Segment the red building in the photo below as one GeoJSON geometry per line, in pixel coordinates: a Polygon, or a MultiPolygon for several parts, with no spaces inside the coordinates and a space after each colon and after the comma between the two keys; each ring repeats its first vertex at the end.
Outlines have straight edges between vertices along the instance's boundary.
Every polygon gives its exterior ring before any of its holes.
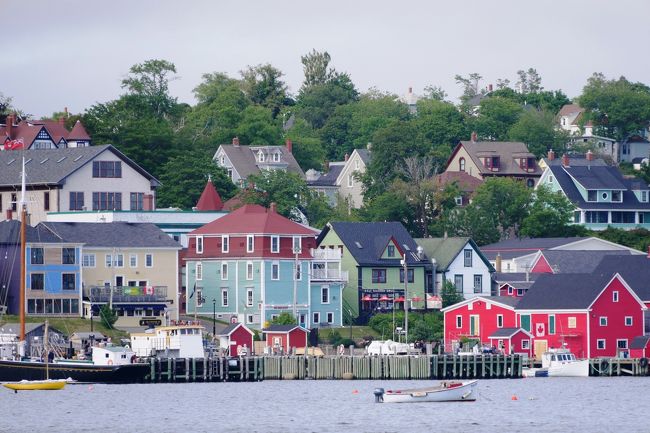
{"type": "Polygon", "coordinates": [[[638,336],[634,338],[630,346],[630,358],[650,358],[650,335],[645,335],[643,336],[638,336]]]}
{"type": "Polygon", "coordinates": [[[293,347],[297,349],[307,347],[309,330],[308,330],[297,325],[272,325],[262,331],[266,338],[266,345],[275,353],[289,353],[293,347]]]}
{"type": "Polygon", "coordinates": [[[254,333],[242,323],[235,323],[230,325],[218,334],[221,348],[227,348],[229,356],[238,356],[251,355],[254,347],[253,343],[254,339],[254,333]]]}
{"type": "Polygon", "coordinates": [[[482,296],[472,298],[447,307],[441,310],[444,314],[444,334],[445,350],[450,351],[454,350],[463,337],[478,340],[481,344],[490,345],[490,336],[499,329],[517,327],[515,305],[519,302],[519,298],[509,297],[490,297],[482,296]]]}
{"type": "Polygon", "coordinates": [[[524,354],[529,357],[533,357],[532,347],[533,335],[523,329],[514,327],[510,328],[505,328],[497,329],[493,334],[489,336],[490,343],[493,347],[498,349],[501,353],[508,354],[524,354]]]}

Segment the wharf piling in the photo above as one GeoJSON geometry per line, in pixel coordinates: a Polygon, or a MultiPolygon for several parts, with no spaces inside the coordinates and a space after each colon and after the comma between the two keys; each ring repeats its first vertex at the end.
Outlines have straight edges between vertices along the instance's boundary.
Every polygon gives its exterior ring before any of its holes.
{"type": "Polygon", "coordinates": [[[383,380],[470,379],[522,378],[523,357],[517,355],[478,355],[361,356],[333,356],[329,357],[297,356],[274,356],[212,357],[187,359],[183,358],[150,358],[151,371],[149,379],[153,383],[172,382],[258,381],[265,380],[293,380],[312,379],[316,380],[333,379],[383,380]]]}

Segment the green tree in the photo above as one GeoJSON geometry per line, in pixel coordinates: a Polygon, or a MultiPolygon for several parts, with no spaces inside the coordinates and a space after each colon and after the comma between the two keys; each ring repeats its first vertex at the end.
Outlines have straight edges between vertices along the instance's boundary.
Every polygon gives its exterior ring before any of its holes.
{"type": "Polygon", "coordinates": [[[481,100],[479,114],[473,121],[472,126],[479,136],[486,140],[499,141],[506,141],[508,138],[508,132],[513,125],[518,121],[523,109],[520,105],[508,99],[497,97],[489,97],[481,100]]]}
{"type": "Polygon", "coordinates": [[[254,104],[258,104],[271,110],[272,116],[275,119],[284,106],[292,103],[287,95],[287,86],[280,78],[284,75],[281,71],[269,64],[253,66],[249,66],[246,70],[240,71],[242,78],[242,88],[244,92],[254,104]]]}
{"type": "Polygon", "coordinates": [[[459,74],[455,75],[455,79],[456,83],[462,86],[463,90],[463,94],[460,98],[462,104],[465,104],[474,97],[485,93],[485,91],[480,89],[480,83],[483,78],[479,73],[471,73],[468,77],[464,77],[459,74]]]}
{"type": "Polygon", "coordinates": [[[448,96],[447,92],[443,88],[439,86],[435,86],[429,85],[424,88],[425,93],[423,98],[427,99],[439,101],[445,101],[448,96]]]}
{"type": "Polygon", "coordinates": [[[545,186],[540,184],[533,194],[529,214],[523,219],[521,229],[521,235],[529,237],[564,237],[577,235],[576,231],[584,231],[583,227],[571,225],[573,217],[574,205],[560,192],[554,192],[545,186]]]}
{"type": "Polygon", "coordinates": [[[495,216],[498,228],[502,238],[518,237],[520,228],[524,219],[528,214],[531,201],[532,190],[526,186],[523,182],[510,178],[489,178],[482,185],[478,187],[471,204],[467,208],[474,212],[487,212],[495,216]]]}
{"type": "Polygon", "coordinates": [[[302,91],[312,86],[317,85],[326,84],[336,73],[335,69],[329,68],[331,57],[327,51],[319,52],[314,49],[311,52],[301,57],[301,61],[303,65],[304,76],[305,76],[302,86],[302,91]]]}
{"type": "Polygon", "coordinates": [[[541,77],[534,68],[530,68],[526,71],[522,70],[516,71],[519,78],[518,82],[516,84],[518,89],[520,93],[524,94],[533,93],[537,93],[543,90],[543,88],[541,85],[541,77]]]}
{"type": "Polygon", "coordinates": [[[291,313],[287,312],[282,312],[276,317],[274,318],[269,322],[273,325],[296,325],[297,323],[296,319],[291,313]]]}
{"type": "Polygon", "coordinates": [[[417,116],[413,121],[422,140],[431,144],[433,148],[438,145],[445,145],[451,150],[464,137],[468,136],[468,131],[463,116],[453,104],[432,99],[423,99],[418,101],[417,106],[417,116]]]}
{"type": "Polygon", "coordinates": [[[257,145],[265,145],[282,142],[282,130],[279,122],[274,121],[272,111],[268,108],[257,105],[252,105],[245,108],[241,113],[241,117],[238,125],[236,129],[236,134],[239,138],[242,144],[257,145]]]}
{"type": "Polygon", "coordinates": [[[453,305],[464,300],[462,293],[459,293],[453,283],[449,280],[444,279],[441,291],[442,305],[443,308],[453,305]]]}
{"type": "Polygon", "coordinates": [[[165,60],[152,59],[140,64],[136,64],[132,66],[128,77],[122,80],[122,88],[126,88],[129,94],[135,95],[143,98],[153,113],[157,116],[162,116],[171,112],[176,104],[176,98],[170,97],[168,89],[168,83],[171,78],[168,75],[176,73],[176,68],[174,64],[165,60]]]}
{"type": "Polygon", "coordinates": [[[516,123],[509,129],[508,134],[510,140],[524,142],[528,147],[529,151],[539,157],[545,156],[550,149],[560,150],[564,148],[568,139],[566,131],[556,128],[555,114],[546,111],[528,110],[521,115],[516,123]]]}
{"type": "Polygon", "coordinates": [[[296,115],[304,119],[315,129],[319,129],[323,127],[336,108],[340,105],[348,104],[358,99],[358,93],[348,74],[338,74],[325,83],[313,85],[301,90],[297,100],[296,111],[296,115]]]}
{"type": "Polygon", "coordinates": [[[237,189],[223,168],[217,166],[210,156],[197,152],[186,152],[172,158],[164,164],[160,180],[162,185],[157,192],[157,207],[177,207],[183,209],[190,209],[196,205],[209,177],[210,177],[222,200],[226,201],[234,195],[237,189]]]}
{"type": "Polygon", "coordinates": [[[326,159],[326,152],[318,133],[314,129],[310,127],[304,119],[296,119],[291,129],[286,132],[285,137],[293,142],[293,148],[292,152],[294,157],[302,169],[306,171],[310,169],[323,170],[323,164],[326,159]]]}
{"type": "Polygon", "coordinates": [[[118,318],[115,310],[111,309],[107,303],[101,306],[99,313],[102,324],[107,328],[111,329],[118,318]]]}

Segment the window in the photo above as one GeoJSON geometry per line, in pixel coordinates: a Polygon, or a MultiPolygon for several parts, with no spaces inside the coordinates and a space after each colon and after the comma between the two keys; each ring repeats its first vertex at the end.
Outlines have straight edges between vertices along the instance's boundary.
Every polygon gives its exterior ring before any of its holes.
{"type": "Polygon", "coordinates": [[[93,192],[93,211],[102,210],[122,210],[122,194],[119,192],[93,192]]]}
{"type": "Polygon", "coordinates": [[[294,254],[297,253],[301,253],[302,250],[301,241],[302,238],[299,236],[295,236],[293,237],[292,246],[292,251],[294,254]]]}
{"type": "Polygon", "coordinates": [[[599,322],[600,326],[607,326],[607,317],[603,316],[602,315],[599,319],[599,322]]]}
{"type": "Polygon", "coordinates": [[[120,268],[124,267],[124,259],[123,254],[115,254],[113,257],[113,266],[116,267],[120,268]]]}
{"type": "Polygon", "coordinates": [[[202,264],[203,263],[199,262],[195,264],[195,279],[198,280],[202,280],[202,264]]]}
{"type": "Polygon", "coordinates": [[[641,191],[641,202],[647,202],[648,200],[648,192],[646,191],[641,191]]]}
{"type": "Polygon", "coordinates": [[[259,150],[258,154],[258,158],[259,162],[264,162],[265,160],[265,156],[263,152],[261,151],[263,150],[259,150]]]}
{"type": "Polygon", "coordinates": [[[531,328],[531,319],[530,315],[521,315],[520,318],[520,327],[525,330],[529,332],[530,332],[531,328]]]}
{"type": "Polygon", "coordinates": [[[395,257],[395,246],[393,245],[388,245],[387,250],[387,256],[390,257],[395,257]]]}
{"type": "Polygon", "coordinates": [[[249,324],[253,324],[254,322],[254,315],[250,314],[246,315],[246,323],[249,324]]]}
{"type": "Polygon", "coordinates": [[[31,276],[31,290],[38,290],[42,291],[44,288],[44,274],[42,273],[32,273],[31,276]]]}
{"type": "Polygon", "coordinates": [[[581,223],[581,211],[574,211],[573,220],[574,223],[581,223]]]}
{"type": "Polygon", "coordinates": [[[76,282],[75,284],[76,278],[76,274],[72,273],[63,273],[62,276],[62,289],[65,290],[75,290],[76,288],[76,282]]]}
{"type": "Polygon", "coordinates": [[[93,178],[122,178],[121,162],[119,161],[93,161],[93,178]]]}
{"type": "Polygon", "coordinates": [[[597,342],[597,349],[602,350],[606,349],[606,340],[604,339],[598,339],[597,342]]]}
{"type": "Polygon", "coordinates": [[[614,190],[613,192],[612,190],[612,202],[621,202],[622,200],[622,191],[618,190],[614,190]]]}
{"type": "Polygon", "coordinates": [[[229,236],[227,235],[222,235],[222,253],[228,253],[229,251],[229,236]]]}
{"type": "Polygon", "coordinates": [[[273,162],[279,162],[280,160],[280,153],[277,152],[273,154],[273,162]]]}
{"type": "MultiPolygon", "coordinates": [[[[408,269],[407,271],[408,279],[408,283],[413,283],[414,281],[414,269],[408,269]]],[[[400,283],[404,283],[404,268],[400,268],[400,283]]]]}
{"type": "Polygon", "coordinates": [[[247,291],[246,306],[248,307],[252,307],[254,303],[254,299],[253,290],[252,288],[248,288],[247,291]]]}
{"type": "Polygon", "coordinates": [[[302,279],[302,262],[297,262],[299,263],[294,263],[295,269],[295,280],[298,281],[302,279]]]}
{"type": "Polygon", "coordinates": [[[596,202],[597,200],[597,191],[595,190],[588,190],[587,193],[587,201],[590,202],[596,202]]]}
{"type": "Polygon", "coordinates": [[[322,286],[321,289],[321,303],[325,304],[329,304],[330,300],[329,299],[329,287],[327,286],[322,286]]]}
{"type": "Polygon", "coordinates": [[[602,192],[601,196],[603,200],[607,200],[609,196],[607,192],[602,192]]]}
{"type": "Polygon", "coordinates": [[[85,267],[94,268],[96,265],[96,259],[95,254],[83,254],[82,259],[82,266],[85,267]]]}
{"type": "Polygon", "coordinates": [[[17,194],[15,193],[11,193],[11,208],[14,213],[17,209],[17,194]]]}
{"type": "Polygon", "coordinates": [[[228,280],[228,263],[226,262],[222,262],[221,267],[221,280],[228,280]]]}
{"type": "Polygon", "coordinates": [[[613,291],[612,294],[612,301],[615,302],[619,302],[619,292],[617,291],[613,291]]]}
{"type": "Polygon", "coordinates": [[[149,268],[153,267],[153,254],[146,254],[145,257],[145,267],[149,268]]]}
{"type": "Polygon", "coordinates": [[[530,347],[530,340],[528,339],[523,339],[521,343],[521,348],[524,350],[528,350],[530,347]]]}
{"type": "Polygon", "coordinates": [[[223,307],[227,307],[228,305],[228,289],[224,288],[221,291],[221,304],[223,307]]]}
{"type": "Polygon", "coordinates": [[[553,183],[554,179],[555,178],[551,175],[549,175],[548,180],[549,183],[553,183]]]}
{"type": "Polygon", "coordinates": [[[112,267],[112,255],[108,254],[106,254],[105,257],[105,267],[109,268],[112,267]]]}
{"type": "Polygon", "coordinates": [[[353,174],[348,174],[348,187],[352,188],[354,185],[354,183],[353,174]]]}
{"type": "Polygon", "coordinates": [[[274,280],[279,280],[279,262],[273,262],[272,265],[271,279],[274,280]]]}
{"type": "Polygon", "coordinates": [[[44,252],[43,248],[33,248],[35,247],[31,248],[31,264],[44,264],[44,252]]]}
{"type": "Polygon", "coordinates": [[[478,274],[475,274],[473,278],[474,283],[473,290],[474,288],[474,293],[482,293],[482,275],[478,274]]]}
{"type": "Polygon", "coordinates": [[[462,293],[463,291],[463,275],[457,274],[455,275],[454,276],[454,285],[458,293],[462,293]]]}
{"type": "Polygon", "coordinates": [[[465,170],[465,158],[462,158],[462,156],[459,160],[459,171],[464,172],[465,170]]]}
{"type": "Polygon", "coordinates": [[[625,319],[625,326],[632,326],[633,324],[633,317],[631,316],[626,316],[625,319]]]}
{"type": "Polygon", "coordinates": [[[250,253],[254,252],[254,235],[247,235],[247,252],[250,253]]]}
{"type": "Polygon", "coordinates": [[[372,283],[386,283],[386,269],[372,269],[372,283]]]}
{"type": "Polygon", "coordinates": [[[253,263],[251,262],[247,262],[246,265],[246,279],[249,280],[253,280],[253,274],[254,272],[253,267],[253,263]]]}
{"type": "Polygon", "coordinates": [[[62,264],[76,264],[75,248],[62,248],[62,264]]]}
{"type": "Polygon", "coordinates": [[[628,347],[628,340],[626,339],[617,339],[617,348],[620,349],[627,349],[628,347]]]}
{"type": "Polygon", "coordinates": [[[313,324],[318,324],[320,321],[320,313],[318,312],[314,312],[313,315],[313,324]]]}
{"type": "Polygon", "coordinates": [[[134,192],[130,193],[130,210],[135,210],[139,211],[143,210],[143,205],[144,193],[143,193],[134,192]]]}
{"type": "Polygon", "coordinates": [[[532,188],[534,187],[534,183],[535,183],[534,179],[527,179],[527,187],[532,188]]]}
{"type": "Polygon", "coordinates": [[[279,237],[277,236],[271,236],[271,253],[279,253],[279,237]]]}
{"type": "Polygon", "coordinates": [[[45,211],[49,211],[50,209],[50,193],[46,191],[45,193],[44,191],[44,209],[45,211]]]}
{"type": "Polygon", "coordinates": [[[334,320],[334,316],[332,312],[328,312],[326,318],[327,316],[327,323],[329,324],[333,324],[334,320]]]}
{"type": "Polygon", "coordinates": [[[129,266],[132,268],[137,268],[137,254],[130,254],[129,257],[129,266]]]}
{"type": "Polygon", "coordinates": [[[461,315],[457,315],[456,318],[456,327],[457,329],[461,329],[462,327],[462,317],[461,315]]]}
{"type": "Polygon", "coordinates": [[[502,328],[503,326],[503,316],[504,315],[501,314],[497,315],[497,326],[498,328],[502,328]]]}
{"type": "Polygon", "coordinates": [[[550,335],[554,335],[555,333],[555,316],[553,315],[549,315],[548,318],[548,334],[550,335]]]}
{"type": "Polygon", "coordinates": [[[578,326],[577,325],[576,317],[569,317],[567,320],[568,324],[568,328],[573,329],[574,329],[578,326]]]}
{"type": "Polygon", "coordinates": [[[463,202],[463,200],[462,196],[456,196],[455,199],[455,204],[458,206],[462,206],[463,202]]]}
{"type": "Polygon", "coordinates": [[[202,254],[203,252],[203,236],[197,236],[196,239],[196,253],[198,254],[202,254]]]}

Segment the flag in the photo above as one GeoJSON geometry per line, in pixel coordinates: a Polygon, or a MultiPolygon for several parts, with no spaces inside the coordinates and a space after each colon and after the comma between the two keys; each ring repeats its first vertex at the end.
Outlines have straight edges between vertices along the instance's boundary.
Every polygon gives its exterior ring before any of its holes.
{"type": "Polygon", "coordinates": [[[196,291],[196,283],[194,283],[193,290],[190,296],[189,295],[189,299],[193,299],[192,298],[194,295],[196,291]]]}

